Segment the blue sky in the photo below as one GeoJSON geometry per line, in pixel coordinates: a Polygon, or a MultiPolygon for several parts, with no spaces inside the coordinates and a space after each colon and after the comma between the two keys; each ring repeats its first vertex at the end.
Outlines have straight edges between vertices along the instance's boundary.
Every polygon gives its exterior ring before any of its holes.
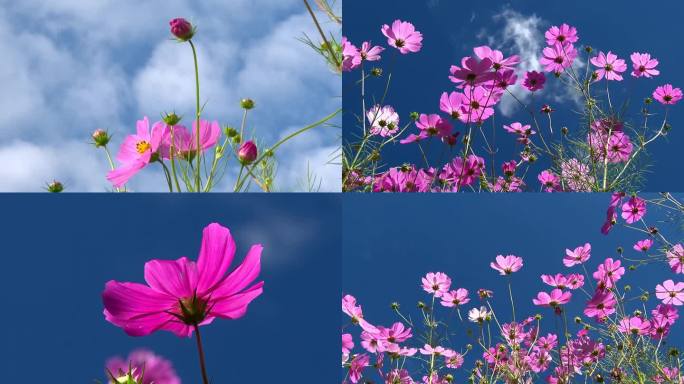
{"type": "Polygon", "coordinates": [[[2,359],[4,367],[13,367],[2,374],[10,382],[26,381],[27,374],[35,381],[92,383],[96,379],[103,380],[104,360],[114,355],[124,355],[134,348],[147,347],[171,360],[184,383],[194,383],[200,380],[195,340],[178,338],[167,331],[140,338],[131,337],[103,319],[101,295],[107,280],[143,282],[143,264],[152,258],[175,259],[185,255],[196,261],[203,228],[213,220],[230,228],[238,246],[232,269],[236,267],[252,244],[263,243],[261,279],[265,281],[264,293],[251,304],[246,316],[237,320],[217,320],[202,328],[209,373],[214,382],[254,382],[256,375],[289,375],[297,358],[307,357],[307,375],[332,383],[338,373],[332,363],[338,359],[339,350],[336,329],[340,280],[339,268],[341,237],[339,195],[323,194],[258,195],[185,197],[162,195],[127,195],[118,197],[79,194],[56,197],[46,195],[6,195],[0,201],[5,217],[0,227],[5,236],[0,291],[5,302],[14,302],[14,315],[3,318],[4,337],[2,359]],[[311,353],[311,335],[317,339],[316,354],[311,353]]]}
{"type": "MultiPolygon", "coordinates": [[[[195,40],[199,53],[202,101],[206,103],[204,117],[225,125],[238,126],[241,118],[240,98],[251,97],[257,105],[247,127],[254,128],[267,143],[273,143],[287,134],[333,112],[341,105],[340,80],[311,49],[297,40],[305,34],[315,38],[316,32],[301,0],[169,1],[126,1],[32,0],[18,2],[0,0],[0,33],[7,37],[0,42],[4,62],[0,74],[3,91],[0,95],[0,191],[37,191],[54,178],[64,181],[69,191],[104,191],[111,188],[104,177],[108,167],[104,154],[87,144],[95,128],[106,128],[115,136],[111,148],[115,153],[124,136],[134,131],[136,121],[146,115],[155,120],[164,112],[174,111],[188,117],[194,113],[194,79],[190,47],[169,40],[168,21],[175,17],[186,17],[199,27],[195,40]]],[[[301,190],[308,163],[316,174],[323,179],[323,190],[339,190],[339,165],[326,165],[339,147],[340,127],[327,127],[318,129],[283,147],[277,184],[281,190],[301,190]]],[[[144,177],[135,177],[130,189],[147,191],[164,188],[163,174],[147,170],[144,177]]],[[[338,35],[340,28],[321,16],[324,29],[338,35]]]]}
{"type": "MultiPolygon", "coordinates": [[[[534,63],[544,47],[543,32],[551,26],[565,22],[577,27],[581,43],[605,51],[611,50],[629,62],[629,55],[634,51],[649,52],[660,61],[661,75],[654,79],[640,79],[636,81],[629,76],[621,85],[611,84],[613,100],[625,100],[631,95],[632,105],[628,116],[635,125],[643,122],[638,116],[641,101],[659,85],[669,83],[680,87],[684,86],[684,73],[678,68],[684,59],[682,51],[671,47],[680,40],[679,19],[684,7],[680,2],[668,2],[655,5],[634,7],[612,2],[553,2],[524,0],[499,2],[494,7],[491,2],[456,2],[435,0],[403,2],[381,0],[370,2],[348,2],[343,9],[347,16],[342,33],[357,45],[367,40],[387,47],[386,40],[379,28],[397,19],[411,21],[424,36],[423,49],[417,54],[397,55],[394,48],[385,51],[382,61],[374,64],[393,74],[392,82],[386,102],[398,109],[402,122],[407,123],[409,112],[438,113],[441,92],[454,90],[448,78],[450,64],[460,64],[461,57],[472,54],[472,47],[487,44],[503,51],[506,56],[516,53],[529,63],[534,63]]],[[[684,136],[678,128],[684,121],[681,103],[672,109],[669,120],[674,128],[667,139],[650,146],[652,167],[642,191],[684,190],[684,179],[673,176],[681,173],[682,152],[678,150],[684,140],[684,136]]],[[[495,162],[498,170],[501,163],[512,159],[521,148],[514,148],[514,140],[500,125],[516,121],[526,122],[528,115],[512,110],[515,105],[509,95],[509,100],[503,100],[498,111],[505,109],[508,117],[498,112],[496,120],[498,153],[495,162]]],[[[353,84],[360,79],[360,71],[344,75],[343,84],[345,115],[343,119],[345,141],[360,133],[356,118],[361,108],[359,88],[353,84]]],[[[535,100],[539,106],[542,98],[557,110],[553,117],[555,127],[567,126],[572,130],[578,121],[577,116],[569,111],[577,108],[566,91],[553,85],[535,100]]],[[[397,145],[383,152],[383,161],[394,166],[407,162],[423,164],[420,152],[415,145],[397,145]]],[[[367,81],[368,105],[374,94],[377,101],[381,98],[386,82],[384,78],[367,81]]],[[[434,144],[432,158],[439,158],[439,153],[434,144]]],[[[538,190],[538,181],[531,180],[532,190],[538,190]]],[[[480,149],[482,139],[479,135],[475,150],[480,149]]],[[[653,110],[662,116],[663,109],[657,106],[653,110]]],[[[487,129],[491,138],[491,122],[487,129]]],[[[541,164],[534,175],[542,171],[541,164]]]]}
{"type": "MultiPolygon", "coordinates": [[[[617,227],[607,236],[600,234],[599,229],[604,219],[609,194],[557,195],[528,194],[516,195],[467,195],[457,198],[441,195],[382,195],[383,204],[378,204],[378,197],[354,194],[345,196],[343,211],[343,236],[344,240],[342,278],[343,294],[353,294],[363,308],[365,319],[374,324],[389,325],[398,320],[389,307],[392,302],[399,302],[404,313],[416,320],[421,314],[414,308],[418,300],[430,300],[420,287],[420,278],[428,272],[445,272],[451,277],[453,288],[463,287],[471,291],[471,302],[465,306],[463,313],[480,303],[472,296],[479,287],[494,290],[493,306],[500,321],[509,321],[511,312],[508,298],[506,280],[488,265],[499,254],[514,254],[524,258],[524,267],[511,276],[518,318],[539,313],[545,316],[541,328],[555,333],[552,310],[533,307],[532,300],[541,289],[549,291],[539,278],[540,274],[570,273],[562,263],[566,248],[574,248],[588,242],[592,244],[592,255],[587,265],[590,272],[607,257],[616,257],[617,246],[623,246],[626,256],[636,256],[631,247],[642,235],[635,231],[617,227]]],[[[627,274],[623,279],[632,286],[632,292],[641,292],[641,288],[653,291],[656,285],[667,279],[679,280],[664,263],[657,263],[627,274]]],[[[659,221],[666,217],[651,207],[647,221],[658,226],[673,241],[681,241],[684,233],[671,223],[659,221]]],[[[464,333],[471,325],[462,326],[453,316],[451,326],[456,328],[455,346],[464,346],[469,342],[464,333]]],[[[580,292],[568,307],[570,317],[583,308],[584,299],[580,292]]],[[[675,326],[670,342],[680,346],[684,340],[681,323],[675,326]]],[[[353,330],[355,345],[360,348],[357,329],[353,330]]],[[[654,307],[657,301],[653,296],[648,307],[654,307]]],[[[341,314],[344,325],[349,318],[341,314]]]]}

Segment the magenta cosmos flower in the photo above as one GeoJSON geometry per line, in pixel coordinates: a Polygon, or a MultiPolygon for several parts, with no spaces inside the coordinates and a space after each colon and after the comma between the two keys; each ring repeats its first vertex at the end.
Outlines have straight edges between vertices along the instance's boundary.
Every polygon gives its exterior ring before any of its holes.
{"type": "Polygon", "coordinates": [[[190,22],[183,18],[173,18],[169,23],[171,32],[178,40],[182,41],[186,41],[191,39],[195,33],[195,29],[190,22]]]}
{"type": "Polygon", "coordinates": [[[249,140],[239,146],[237,153],[238,160],[244,165],[250,164],[256,160],[258,156],[258,149],[256,145],[253,141],[249,140]]]}
{"type": "Polygon", "coordinates": [[[116,158],[121,165],[107,174],[107,178],[117,189],[127,183],[129,179],[155,159],[158,154],[164,133],[165,124],[161,122],[156,122],[150,131],[149,119],[145,117],[141,120],[137,121],[136,134],[127,136],[121,146],[116,158]]]}
{"type": "Polygon", "coordinates": [[[549,170],[544,170],[538,175],[538,179],[541,184],[544,191],[547,192],[556,192],[561,190],[560,177],[556,174],[549,170]]]}
{"type": "Polygon", "coordinates": [[[513,55],[505,59],[501,51],[492,49],[488,46],[480,46],[473,48],[475,55],[482,60],[483,59],[488,58],[492,63],[492,67],[495,71],[504,70],[502,71],[514,69],[516,65],[520,62],[519,56],[513,55]]]}
{"type": "Polygon", "coordinates": [[[518,271],[522,268],[523,264],[523,258],[513,255],[509,255],[505,256],[499,255],[495,257],[495,261],[490,263],[490,267],[498,271],[499,271],[500,275],[508,275],[518,271]]]}
{"type": "Polygon", "coordinates": [[[436,297],[441,297],[443,294],[448,292],[451,285],[451,279],[445,273],[439,272],[433,273],[431,272],[426,274],[426,276],[421,279],[422,283],[422,287],[426,293],[432,294],[436,297]]]}
{"type": "Polygon", "coordinates": [[[572,266],[581,264],[585,262],[590,259],[591,253],[591,243],[586,243],[582,246],[576,247],[574,250],[566,249],[566,254],[563,260],[563,264],[567,267],[572,267],[572,266]]]}
{"type": "Polygon", "coordinates": [[[665,105],[672,105],[676,103],[683,98],[683,94],[681,88],[675,88],[670,84],[665,84],[665,85],[657,87],[655,91],[653,92],[653,96],[656,100],[665,105]]]}
{"type": "Polygon", "coordinates": [[[532,92],[543,89],[546,79],[545,75],[543,73],[535,71],[527,71],[523,80],[523,86],[532,92]]]}
{"type": "Polygon", "coordinates": [[[661,284],[657,285],[655,290],[656,296],[658,299],[662,300],[663,304],[670,305],[680,306],[684,304],[684,283],[680,282],[674,283],[672,279],[664,281],[661,286],[661,284]]]}
{"type": "Polygon", "coordinates": [[[651,239],[643,239],[645,240],[641,240],[634,244],[633,249],[639,252],[645,252],[649,250],[653,244],[653,240],[651,239]]]}
{"type": "Polygon", "coordinates": [[[622,205],[622,218],[629,224],[633,223],[640,220],[646,213],[646,201],[638,197],[634,196],[622,205]]]}
{"type": "Polygon", "coordinates": [[[443,138],[447,137],[451,134],[452,126],[449,122],[437,114],[421,114],[416,122],[416,126],[420,131],[419,135],[411,134],[406,138],[400,141],[401,144],[406,144],[436,136],[443,138]]]}
{"type": "Polygon", "coordinates": [[[627,334],[642,335],[648,334],[650,330],[651,326],[649,321],[641,318],[637,316],[631,317],[626,317],[619,322],[618,329],[619,332],[627,334]]]}
{"type": "Polygon", "coordinates": [[[612,292],[608,291],[598,290],[587,304],[584,310],[585,315],[591,318],[597,318],[597,320],[601,320],[612,314],[616,311],[615,307],[617,302],[612,292]]]}
{"type": "Polygon", "coordinates": [[[548,29],[545,33],[546,43],[551,46],[558,44],[563,44],[574,43],[578,41],[578,36],[576,28],[564,23],[559,26],[553,26],[548,29]]]}
{"type": "Polygon", "coordinates": [[[145,349],[141,349],[131,352],[125,360],[118,356],[109,359],[106,363],[106,369],[116,377],[125,376],[132,368],[133,372],[133,377],[139,380],[139,376],[144,373],[142,384],[180,384],[181,380],[177,375],[170,361],[145,349]]]}
{"type": "MultiPolygon", "coordinates": [[[[162,157],[169,158],[169,151],[171,147],[171,130],[173,130],[173,140],[174,156],[183,158],[187,160],[194,158],[197,152],[197,122],[195,120],[190,131],[184,126],[180,125],[172,127],[166,125],[163,138],[162,157]]],[[[204,152],[205,150],[210,148],[216,144],[221,133],[220,124],[216,121],[210,122],[205,120],[201,120],[199,133],[200,143],[200,151],[204,152]]]]}
{"type": "Polygon", "coordinates": [[[470,300],[468,296],[468,290],[463,288],[459,288],[456,290],[452,290],[448,292],[443,293],[441,297],[441,304],[446,307],[457,307],[460,305],[467,304],[470,300]]]}
{"type": "Polygon", "coordinates": [[[537,298],[532,300],[535,305],[540,306],[545,306],[555,308],[561,305],[567,304],[572,296],[572,293],[568,291],[564,292],[560,289],[556,288],[549,293],[543,291],[538,293],[537,298]]]}
{"type": "Polygon", "coordinates": [[[633,52],[630,57],[633,67],[632,76],[637,77],[646,77],[648,78],[659,75],[659,70],[655,69],[659,62],[656,58],[651,58],[651,54],[646,53],[633,52]]]}
{"type": "Polygon", "coordinates": [[[102,296],[105,308],[104,313],[106,319],[113,324],[120,327],[131,336],[144,336],[159,330],[167,330],[180,337],[191,337],[194,327],[211,323],[215,318],[236,319],[245,315],[249,303],[262,293],[263,281],[249,286],[256,279],[260,272],[261,245],[252,245],[241,265],[227,275],[226,274],[235,254],[236,245],[228,229],[213,222],[205,228],[197,262],[191,261],[185,257],[175,260],[151,260],[145,264],[145,278],[147,285],[136,283],[111,281],[107,282],[102,296]]]}
{"type": "Polygon", "coordinates": [[[453,91],[451,93],[443,92],[440,98],[440,110],[445,113],[449,114],[453,119],[459,119],[462,115],[461,109],[462,105],[468,101],[464,94],[453,91]]]}
{"type": "Polygon", "coordinates": [[[341,45],[343,57],[342,67],[342,71],[350,71],[356,68],[360,65],[362,60],[357,47],[350,42],[348,40],[344,35],[341,41],[341,45]]]}
{"type": "Polygon", "coordinates": [[[370,42],[363,42],[361,47],[358,52],[362,61],[377,61],[381,59],[380,53],[382,53],[385,48],[378,46],[372,46],[370,42]]]}
{"type": "Polygon", "coordinates": [[[563,72],[566,68],[570,67],[577,56],[577,52],[573,45],[569,45],[556,44],[550,47],[545,47],[542,52],[542,57],[539,64],[543,65],[546,72],[563,72]]]}
{"type": "Polygon", "coordinates": [[[684,248],[681,244],[677,244],[672,247],[672,249],[666,252],[667,259],[670,266],[673,272],[678,273],[684,273],[684,248]]]}
{"type": "Polygon", "coordinates": [[[493,79],[495,74],[491,71],[493,63],[489,58],[485,57],[479,61],[473,57],[463,57],[461,63],[461,67],[451,66],[449,79],[454,83],[459,84],[464,83],[472,86],[481,84],[489,81],[493,79]]]}
{"type": "Polygon", "coordinates": [[[620,59],[610,51],[606,54],[601,51],[598,55],[590,59],[590,62],[598,68],[596,71],[597,76],[596,81],[598,81],[605,77],[608,80],[613,80],[622,81],[623,79],[621,74],[628,68],[624,60],[620,59]]]}
{"type": "Polygon", "coordinates": [[[388,44],[398,49],[403,54],[414,53],[419,52],[422,46],[422,42],[423,38],[421,33],[417,31],[412,23],[399,20],[395,20],[391,27],[386,24],[382,26],[381,31],[388,39],[388,44]]]}

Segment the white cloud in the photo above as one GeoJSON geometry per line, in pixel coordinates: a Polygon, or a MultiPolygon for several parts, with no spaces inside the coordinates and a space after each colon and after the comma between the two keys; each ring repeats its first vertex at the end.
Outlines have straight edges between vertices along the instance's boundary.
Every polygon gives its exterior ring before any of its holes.
{"type": "MultiPolygon", "coordinates": [[[[114,134],[112,150],[116,150],[123,137],[132,131],[136,120],[146,115],[153,119],[172,109],[191,117],[194,112],[194,83],[192,58],[188,44],[177,44],[168,39],[168,19],[183,15],[199,25],[197,42],[200,64],[202,100],[207,102],[205,116],[236,127],[240,119],[239,98],[250,97],[257,100],[257,107],[250,116],[249,127],[256,129],[267,144],[276,141],[285,127],[303,126],[331,112],[340,105],[341,82],[308,47],[296,40],[304,31],[315,38],[316,32],[299,0],[246,0],[193,2],[185,0],[153,1],[133,1],[27,0],[19,2],[0,0],[0,34],[13,38],[0,40],[3,62],[0,68],[0,81],[5,89],[0,95],[0,150],[7,155],[15,144],[20,155],[33,152],[59,158],[56,154],[68,147],[74,153],[73,162],[104,165],[100,167],[78,167],[67,161],[59,163],[62,167],[88,170],[92,174],[79,177],[71,170],[30,162],[16,162],[12,177],[0,183],[0,190],[34,190],[47,180],[65,173],[75,181],[68,190],[77,191],[106,190],[101,181],[108,168],[103,162],[91,162],[89,156],[101,155],[85,144],[94,128],[105,128],[114,134]],[[76,151],[77,143],[85,145],[76,151]],[[80,162],[77,154],[85,156],[80,162]]],[[[319,137],[318,148],[307,148],[311,158],[319,158],[318,151],[339,145],[339,131],[319,137]]],[[[149,190],[164,187],[148,181],[162,175],[146,169],[153,174],[131,184],[135,190],[149,190]]],[[[293,169],[289,164],[281,164],[281,170],[293,169]]]]}

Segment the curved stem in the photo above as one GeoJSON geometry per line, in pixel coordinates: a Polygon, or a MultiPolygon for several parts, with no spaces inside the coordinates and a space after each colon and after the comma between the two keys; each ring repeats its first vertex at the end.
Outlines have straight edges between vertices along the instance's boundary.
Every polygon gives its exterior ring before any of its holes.
{"type": "Polygon", "coordinates": [[[206,369],[205,357],[200,333],[198,325],[194,323],[193,327],[196,334],[196,338],[198,351],[201,370],[203,381],[204,384],[209,384],[208,375],[206,369]]]}
{"type": "MultiPolygon", "coordinates": [[[[106,145],[103,146],[103,147],[105,151],[110,167],[112,171],[116,168],[115,167],[110,153],[106,145]]],[[[117,187],[115,187],[115,191],[120,193],[120,189],[117,187]]]]}
{"type": "Polygon", "coordinates": [[[201,113],[200,100],[200,91],[199,74],[197,56],[195,47],[192,40],[188,40],[193,52],[193,56],[195,72],[196,90],[196,129],[197,159],[195,179],[196,187],[196,192],[201,192],[201,166],[200,168],[201,160],[201,153],[200,130],[200,117],[201,113]]]}

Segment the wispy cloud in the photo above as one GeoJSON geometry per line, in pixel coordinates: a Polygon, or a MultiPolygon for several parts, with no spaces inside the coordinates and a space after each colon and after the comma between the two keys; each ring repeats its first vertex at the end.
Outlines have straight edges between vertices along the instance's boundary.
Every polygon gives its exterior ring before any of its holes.
{"type": "MultiPolygon", "coordinates": [[[[300,1],[243,0],[194,2],[186,0],[140,2],[105,0],[95,2],[28,0],[3,4],[0,10],[0,34],[13,38],[0,40],[3,62],[0,68],[0,81],[5,91],[0,94],[0,154],[12,154],[14,169],[0,169],[0,190],[37,190],[51,177],[64,180],[69,190],[104,191],[108,186],[104,178],[107,168],[102,153],[88,145],[89,134],[96,128],[107,128],[114,136],[112,151],[133,128],[136,120],[146,115],[155,120],[162,112],[174,110],[189,117],[194,111],[194,87],[190,49],[168,39],[168,19],[179,16],[187,17],[199,25],[198,43],[203,101],[207,102],[205,116],[228,125],[238,126],[241,112],[237,102],[245,96],[258,101],[248,124],[271,144],[289,127],[301,127],[331,112],[340,105],[340,81],[310,49],[296,39],[304,33],[314,36],[316,32],[300,1]],[[58,162],[54,157],[65,158],[68,147],[72,161],[58,162]],[[35,154],[53,156],[49,158],[33,158],[35,154]],[[89,167],[78,167],[76,163],[89,163],[89,167]]],[[[280,168],[305,176],[307,164],[323,160],[316,151],[337,146],[340,131],[321,129],[311,133],[317,146],[296,160],[282,155],[280,168]]],[[[275,180],[282,190],[295,188],[298,184],[283,174],[275,180]]],[[[131,184],[132,189],[141,190],[154,184],[137,176],[131,184]]],[[[324,181],[323,189],[334,189],[339,183],[339,177],[324,181]]],[[[338,175],[321,164],[315,164],[321,173],[338,175]]],[[[158,176],[153,171],[149,178],[158,176]]]]}

